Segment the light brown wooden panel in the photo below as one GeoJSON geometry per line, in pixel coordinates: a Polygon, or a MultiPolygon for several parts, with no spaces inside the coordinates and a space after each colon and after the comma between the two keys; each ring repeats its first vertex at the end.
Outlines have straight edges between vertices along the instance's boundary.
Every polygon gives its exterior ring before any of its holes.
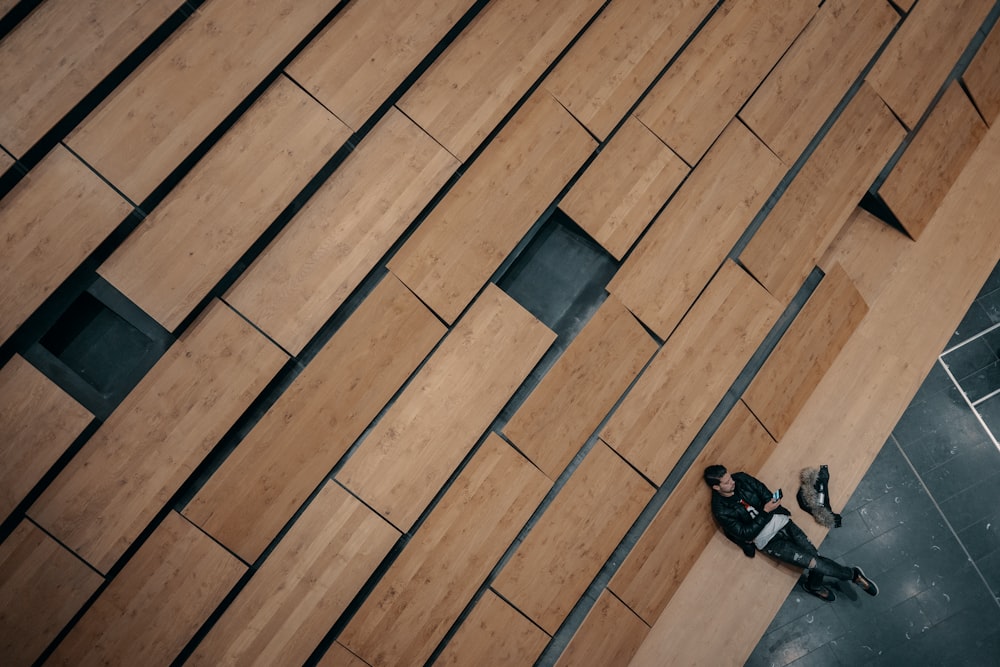
{"type": "Polygon", "coordinates": [[[2,16],[12,9],[12,8],[18,4],[19,0],[0,0],[0,16],[2,16]]]}
{"type": "Polygon", "coordinates": [[[558,205],[593,238],[617,259],[621,259],[689,172],[688,168],[670,149],[636,119],[630,117],[558,205]]]}
{"type": "Polygon", "coordinates": [[[377,0],[348,4],[320,34],[286,67],[286,72],[349,126],[358,130],[468,10],[475,0],[413,0],[404,3],[397,0],[377,0]]]}
{"type": "Polygon", "coordinates": [[[556,663],[560,667],[587,667],[593,665],[627,665],[649,630],[649,626],[645,623],[612,594],[605,589],[601,594],[581,625],[556,663]]]}
{"type": "Polygon", "coordinates": [[[785,174],[785,169],[778,158],[738,121],[733,121],[656,220],[608,285],[608,289],[661,338],[667,338],[735,245],[785,174]]]}
{"type": "Polygon", "coordinates": [[[474,665],[481,667],[534,664],[548,643],[549,636],[519,612],[490,590],[486,590],[481,598],[434,663],[436,665],[452,665],[456,667],[474,665]]]}
{"type": "Polygon", "coordinates": [[[552,343],[556,335],[494,285],[490,284],[368,435],[338,474],[336,479],[404,532],[409,529],[552,343]]]}
{"type": "Polygon", "coordinates": [[[280,77],[99,269],[99,273],[170,331],[176,328],[350,136],[350,130],[286,77],[280,77]]]}
{"type": "Polygon", "coordinates": [[[989,126],[995,124],[1000,116],[1000,27],[994,26],[963,74],[962,79],[977,108],[989,126]]]}
{"type": "Polygon", "coordinates": [[[485,7],[448,48],[405,94],[398,104],[399,108],[462,161],[466,161],[561,52],[601,7],[603,0],[496,0],[485,7]]]}
{"type": "Polygon", "coordinates": [[[368,667],[368,664],[356,656],[341,644],[334,642],[319,661],[317,667],[368,667]]]}
{"type": "Polygon", "coordinates": [[[28,521],[22,521],[0,545],[0,653],[5,664],[14,667],[33,664],[49,644],[98,588],[103,580],[100,575],[28,521]]]}
{"type": "Polygon", "coordinates": [[[649,2],[645,0],[618,0],[607,5],[545,80],[542,85],[602,142],[697,28],[716,3],[712,0],[689,0],[685,2],[649,2]]]}
{"type": "Polygon", "coordinates": [[[905,136],[905,131],[890,111],[867,84],[863,84],[783,194],[741,254],[740,261],[781,303],[789,303],[905,136]]]}
{"type": "Polygon", "coordinates": [[[912,7],[916,0],[890,0],[893,4],[904,12],[911,11],[912,7]]]}
{"type": "Polygon", "coordinates": [[[0,61],[5,65],[0,71],[0,98],[5,101],[0,107],[0,144],[19,158],[78,103],[182,4],[181,0],[135,0],[125,3],[89,3],[76,0],[53,0],[40,4],[0,42],[0,61]]]}
{"type": "Polygon", "coordinates": [[[991,0],[954,0],[950,2],[920,2],[906,17],[901,26],[866,77],[867,81],[908,128],[914,128],[929,106],[995,3],[991,0]]]}
{"type": "Polygon", "coordinates": [[[551,479],[555,480],[593,433],[657,349],[657,344],[614,296],[610,296],[584,327],[505,426],[504,435],[551,479]]]}
{"type": "Polygon", "coordinates": [[[829,0],[819,10],[816,15],[739,113],[739,117],[789,166],[796,161],[884,42],[899,19],[898,15],[885,0],[829,0]]]}
{"type": "Polygon", "coordinates": [[[30,508],[29,515],[46,530],[102,572],[108,571],[282,366],[288,357],[225,305],[216,301],[195,325],[158,362],[30,508]]]}
{"type": "Polygon", "coordinates": [[[132,207],[66,149],[59,144],[0,201],[0,282],[4,287],[0,302],[0,342],[5,341],[16,329],[132,211],[132,207]]]}
{"type": "Polygon", "coordinates": [[[307,3],[285,0],[262,3],[255,0],[213,0],[202,5],[186,22],[88,117],[69,136],[66,144],[136,203],[145,199],[216,126],[220,123],[337,4],[337,0],[319,0],[307,3]]]}
{"type": "Polygon", "coordinates": [[[0,175],[4,174],[7,170],[13,166],[15,162],[14,158],[9,155],[0,148],[0,175]]]}
{"type": "Polygon", "coordinates": [[[268,545],[402,385],[446,332],[440,321],[391,275],[387,275],[278,399],[185,508],[183,514],[249,563],[256,561],[268,545]]]}
{"type": "Polygon", "coordinates": [[[225,664],[273,666],[278,665],[298,666],[304,663],[399,538],[400,533],[334,482],[329,481],[312,501],[200,644],[186,664],[211,666],[225,664]]]}
{"type": "Polygon", "coordinates": [[[377,264],[458,167],[458,162],[398,110],[392,109],[359,145],[226,294],[227,301],[285,348],[297,354],[377,264]]]}
{"type": "Polygon", "coordinates": [[[566,483],[493,582],[491,587],[551,635],[555,633],[651,498],[656,490],[631,467],[602,442],[598,441],[566,483]]]}
{"type": "Polygon", "coordinates": [[[448,323],[452,323],[531,227],[597,145],[581,126],[548,94],[540,92],[531,97],[464,174],[388,264],[389,268],[426,303],[448,323]]]}
{"type": "Polygon", "coordinates": [[[793,0],[737,0],[724,3],[678,57],[639,105],[636,116],[689,164],[696,164],[816,12],[818,4],[793,0]]]}
{"type": "Polygon", "coordinates": [[[247,567],[175,512],[171,511],[58,646],[50,659],[50,664],[79,666],[117,664],[145,665],[170,664],[180,651],[244,573],[247,567]]]}
{"type": "Polygon", "coordinates": [[[780,314],[781,306],[758,284],[735,263],[727,260],[678,327],[631,389],[602,432],[604,440],[658,486],[662,483],[750,358],[780,314]]]}
{"type": "Polygon", "coordinates": [[[842,266],[866,302],[870,304],[877,299],[896,265],[898,259],[912,242],[906,235],[859,207],[854,210],[820,261],[818,266],[826,272],[830,271],[835,263],[842,266]]]}
{"type": "Polygon", "coordinates": [[[545,476],[495,434],[491,434],[448,490],[341,634],[338,641],[372,665],[423,664],[465,607],[509,546],[551,486],[545,476]]]}

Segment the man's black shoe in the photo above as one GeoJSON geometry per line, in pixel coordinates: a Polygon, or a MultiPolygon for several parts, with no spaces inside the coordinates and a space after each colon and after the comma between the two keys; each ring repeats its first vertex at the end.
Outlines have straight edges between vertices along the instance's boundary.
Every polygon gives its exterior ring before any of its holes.
{"type": "Polygon", "coordinates": [[[827,602],[832,602],[836,599],[832,590],[825,586],[820,586],[817,588],[811,588],[807,583],[803,582],[802,586],[805,591],[827,602]]]}
{"type": "Polygon", "coordinates": [[[854,576],[852,581],[868,594],[874,597],[878,594],[878,588],[874,581],[867,577],[860,568],[855,566],[853,569],[854,576]]]}

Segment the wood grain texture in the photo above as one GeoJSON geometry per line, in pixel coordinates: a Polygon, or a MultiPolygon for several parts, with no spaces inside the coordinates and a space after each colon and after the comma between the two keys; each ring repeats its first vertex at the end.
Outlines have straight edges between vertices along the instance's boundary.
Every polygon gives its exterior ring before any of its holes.
{"type": "Polygon", "coordinates": [[[488,588],[434,663],[436,665],[495,667],[510,665],[530,665],[535,663],[550,640],[547,634],[488,588]]]}
{"type": "Polygon", "coordinates": [[[995,124],[1000,117],[1000,29],[995,25],[988,35],[962,75],[962,80],[978,110],[989,126],[995,124]]]}
{"type": "Polygon", "coordinates": [[[1,145],[0,147],[0,175],[2,175],[15,164],[15,159],[8,154],[3,150],[1,145]]]}
{"type": "Polygon", "coordinates": [[[369,667],[368,664],[356,656],[341,644],[334,642],[318,662],[316,667],[369,667]]]}
{"type": "Polygon", "coordinates": [[[626,665],[638,649],[649,630],[649,626],[636,615],[608,590],[604,590],[556,662],[557,667],[567,667],[597,665],[626,665]]]}
{"type": "Polygon", "coordinates": [[[865,301],[870,304],[877,299],[901,256],[912,242],[906,235],[858,206],[852,213],[819,262],[819,267],[826,272],[830,271],[834,264],[838,264],[845,270],[865,301]]]}

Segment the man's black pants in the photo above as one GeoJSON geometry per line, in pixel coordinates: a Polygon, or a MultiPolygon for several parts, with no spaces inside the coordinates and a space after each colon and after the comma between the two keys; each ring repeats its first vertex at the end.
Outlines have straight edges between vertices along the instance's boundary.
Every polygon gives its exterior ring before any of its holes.
{"type": "Polygon", "coordinates": [[[824,576],[827,576],[844,581],[853,579],[853,570],[825,557],[818,555],[816,547],[810,541],[807,536],[793,521],[789,521],[760,551],[780,561],[809,569],[807,581],[809,587],[815,589],[822,585],[824,576]],[[815,564],[811,569],[809,563],[815,558],[815,564]]]}

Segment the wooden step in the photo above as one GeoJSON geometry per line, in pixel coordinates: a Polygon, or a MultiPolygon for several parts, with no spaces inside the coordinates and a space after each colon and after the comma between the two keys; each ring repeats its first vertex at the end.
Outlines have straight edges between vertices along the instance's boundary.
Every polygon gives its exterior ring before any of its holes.
{"type": "Polygon", "coordinates": [[[606,588],[600,595],[581,625],[555,663],[559,667],[583,667],[591,665],[627,665],[648,633],[650,627],[645,623],[606,588]]]}
{"type": "Polygon", "coordinates": [[[1000,118],[1000,28],[995,24],[962,76],[962,80],[980,113],[990,127],[1000,118]]]}
{"type": "Polygon", "coordinates": [[[462,667],[469,665],[485,666],[492,665],[534,665],[550,639],[545,632],[491,590],[487,589],[436,660],[435,665],[462,667]]]}

